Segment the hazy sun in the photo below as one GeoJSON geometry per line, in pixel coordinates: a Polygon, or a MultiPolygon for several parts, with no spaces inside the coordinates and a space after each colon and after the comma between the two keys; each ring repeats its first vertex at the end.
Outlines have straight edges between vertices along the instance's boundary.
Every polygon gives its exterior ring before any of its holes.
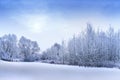
{"type": "Polygon", "coordinates": [[[28,28],[28,30],[34,33],[39,33],[44,29],[42,28],[46,27],[48,20],[48,16],[44,15],[23,15],[22,17],[21,15],[21,20],[20,20],[23,25],[28,28]]]}
{"type": "Polygon", "coordinates": [[[44,27],[46,26],[47,22],[47,17],[45,16],[32,16],[28,18],[27,24],[31,31],[37,33],[41,32],[44,27]]]}

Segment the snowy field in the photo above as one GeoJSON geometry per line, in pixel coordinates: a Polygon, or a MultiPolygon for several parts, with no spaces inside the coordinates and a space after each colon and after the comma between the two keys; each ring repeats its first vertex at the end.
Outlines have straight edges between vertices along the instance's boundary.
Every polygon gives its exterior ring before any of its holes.
{"type": "Polygon", "coordinates": [[[58,65],[50,64],[40,63],[36,62],[32,63],[12,62],[8,62],[0,61],[0,80],[120,80],[120,70],[116,68],[89,68],[74,66],[58,65]]]}

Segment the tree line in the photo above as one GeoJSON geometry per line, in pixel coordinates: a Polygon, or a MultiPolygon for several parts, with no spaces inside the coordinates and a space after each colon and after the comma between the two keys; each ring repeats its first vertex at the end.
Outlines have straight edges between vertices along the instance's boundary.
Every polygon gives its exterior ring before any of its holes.
{"type": "Polygon", "coordinates": [[[109,67],[118,66],[115,64],[119,63],[120,57],[120,31],[116,31],[116,33],[113,28],[110,27],[106,32],[98,29],[99,30],[94,30],[91,24],[87,24],[86,30],[82,31],[79,35],[75,36],[75,34],[72,39],[71,38],[67,44],[63,41],[61,45],[60,44],[56,44],[54,45],[50,48],[45,51],[42,55],[42,60],[45,60],[45,62],[48,62],[62,64],[76,65],[83,66],[90,66],[105,67],[109,67]]]}
{"type": "Polygon", "coordinates": [[[22,36],[18,41],[16,35],[12,34],[13,35],[6,35],[2,37],[0,37],[0,59],[9,61],[13,61],[17,60],[22,61],[39,61],[47,63],[62,64],[72,65],[87,66],[107,67],[111,67],[116,66],[117,63],[119,63],[120,57],[120,31],[114,31],[114,29],[110,27],[107,31],[97,30],[94,29],[91,25],[92,24],[87,24],[87,26],[85,30],[83,31],[78,35],[74,35],[67,43],[64,41],[63,40],[61,44],[56,43],[44,52],[40,53],[40,48],[36,41],[31,41],[31,40],[24,37],[22,36]]]}

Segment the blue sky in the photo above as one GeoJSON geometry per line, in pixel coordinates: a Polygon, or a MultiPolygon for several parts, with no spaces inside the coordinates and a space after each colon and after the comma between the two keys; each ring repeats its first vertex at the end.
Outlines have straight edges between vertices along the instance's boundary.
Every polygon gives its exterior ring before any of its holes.
{"type": "Polygon", "coordinates": [[[19,37],[23,35],[24,36],[33,40],[36,40],[39,44],[42,50],[44,50],[49,47],[56,42],[61,43],[62,40],[70,40],[68,39],[72,37],[72,35],[77,34],[81,31],[86,27],[86,23],[91,23],[95,29],[98,28],[105,30],[110,26],[108,25],[110,25],[115,28],[116,31],[120,26],[120,22],[119,24],[120,18],[120,0],[0,0],[0,36],[1,36],[5,34],[11,33],[15,34],[19,37]]]}

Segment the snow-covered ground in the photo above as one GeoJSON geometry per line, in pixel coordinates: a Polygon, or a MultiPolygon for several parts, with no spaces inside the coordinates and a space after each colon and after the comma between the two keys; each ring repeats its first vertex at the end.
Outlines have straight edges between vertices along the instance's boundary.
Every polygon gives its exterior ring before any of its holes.
{"type": "Polygon", "coordinates": [[[18,62],[8,62],[0,61],[0,80],[120,80],[120,69],[114,68],[89,68],[74,66],[60,65],[48,64],[36,62],[28,63],[24,62],[26,63],[18,62]]]}

